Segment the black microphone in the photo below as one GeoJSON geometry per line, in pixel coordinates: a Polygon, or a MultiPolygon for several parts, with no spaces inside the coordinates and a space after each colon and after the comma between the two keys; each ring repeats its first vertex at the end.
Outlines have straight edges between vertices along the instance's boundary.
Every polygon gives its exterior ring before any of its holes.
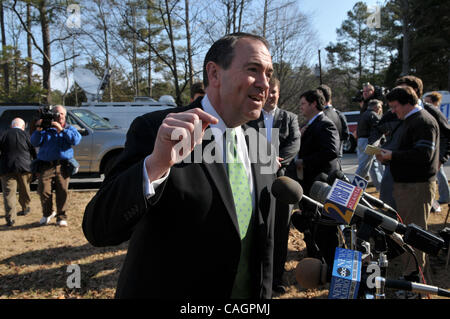
{"type": "MultiPolygon", "coordinates": [[[[390,217],[369,208],[361,204],[358,204],[353,214],[359,217],[368,225],[375,227],[380,226],[386,233],[391,234],[395,232],[399,234],[403,235],[404,242],[426,253],[435,255],[444,247],[445,243],[443,239],[413,224],[407,226],[390,217]]],[[[328,194],[332,188],[328,184],[318,181],[313,183],[310,192],[312,198],[322,203],[326,202],[328,194]]]]}
{"type": "MultiPolygon", "coordinates": [[[[317,288],[331,281],[331,275],[332,269],[325,263],[315,258],[303,258],[297,265],[295,272],[295,276],[298,283],[302,288],[310,289],[317,288]]],[[[427,294],[432,294],[444,297],[450,297],[450,291],[434,286],[402,280],[394,280],[381,277],[375,277],[375,285],[382,285],[386,288],[409,291],[427,294]]],[[[367,274],[362,274],[361,286],[360,289],[367,289],[367,274]]]]}
{"type": "MultiPolygon", "coordinates": [[[[400,223],[396,220],[363,205],[359,204],[355,208],[354,214],[363,219],[363,221],[372,226],[375,227],[381,226],[384,230],[390,233],[395,232],[402,234],[406,233],[406,226],[400,223]]],[[[318,181],[313,183],[310,192],[312,198],[322,203],[326,202],[328,194],[332,187],[326,183],[318,181]]]]}
{"type": "Polygon", "coordinates": [[[286,176],[281,176],[276,178],[271,187],[271,192],[276,199],[285,204],[296,204],[302,199],[303,195],[303,190],[300,184],[290,178],[286,176]]]}
{"type": "MultiPolygon", "coordinates": [[[[383,209],[390,214],[393,218],[397,218],[397,212],[396,210],[379,199],[371,195],[366,192],[363,193],[363,198],[371,205],[378,208],[383,209]]],[[[335,179],[339,179],[344,181],[350,184],[352,184],[347,177],[343,172],[339,170],[336,170],[329,174],[327,181],[326,181],[329,185],[333,185],[335,179]]]]}
{"type": "Polygon", "coordinates": [[[317,288],[318,286],[326,284],[328,282],[330,282],[331,272],[327,264],[316,258],[311,258],[307,257],[300,260],[296,267],[295,274],[296,279],[299,285],[304,288],[308,289],[317,288]]]}
{"type": "MultiPolygon", "coordinates": [[[[326,173],[321,173],[315,177],[314,181],[320,181],[328,184],[329,185],[333,185],[333,184],[336,179],[336,178],[344,181],[351,184],[348,179],[341,171],[335,170],[330,175],[324,174],[326,173]],[[339,177],[337,176],[338,172],[342,173],[342,177],[339,173],[339,177]]],[[[374,208],[372,206],[364,197],[365,192],[364,191],[363,196],[360,200],[362,203],[370,208],[374,208]]]]}
{"type": "Polygon", "coordinates": [[[418,283],[408,281],[400,280],[395,280],[387,279],[380,277],[378,277],[375,279],[384,282],[386,288],[389,288],[414,292],[428,294],[432,294],[445,297],[450,297],[450,291],[434,286],[418,283]]]}
{"type": "Polygon", "coordinates": [[[292,179],[286,176],[281,176],[276,178],[272,185],[271,189],[271,193],[275,196],[276,199],[285,204],[296,204],[300,202],[306,203],[309,207],[313,206],[322,209],[323,205],[311,198],[303,194],[303,189],[299,183],[292,179]]]}

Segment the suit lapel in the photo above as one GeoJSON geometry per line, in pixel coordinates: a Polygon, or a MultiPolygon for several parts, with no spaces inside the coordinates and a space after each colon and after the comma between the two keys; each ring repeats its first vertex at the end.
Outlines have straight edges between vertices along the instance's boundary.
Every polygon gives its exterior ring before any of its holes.
{"type": "Polygon", "coordinates": [[[235,227],[237,233],[239,236],[239,226],[235,209],[233,197],[231,187],[228,181],[228,175],[226,171],[226,167],[224,163],[222,163],[222,158],[217,162],[209,160],[205,160],[205,154],[211,154],[211,150],[213,150],[217,147],[221,147],[222,146],[217,146],[212,133],[210,134],[206,132],[205,133],[204,137],[202,144],[196,147],[201,147],[202,151],[202,164],[209,175],[213,183],[216,187],[224,205],[235,227]],[[204,139],[207,137],[209,139],[204,139]]]}
{"type": "Polygon", "coordinates": [[[280,128],[281,126],[282,117],[282,113],[280,109],[277,107],[275,111],[273,122],[272,128],[280,128]]]}

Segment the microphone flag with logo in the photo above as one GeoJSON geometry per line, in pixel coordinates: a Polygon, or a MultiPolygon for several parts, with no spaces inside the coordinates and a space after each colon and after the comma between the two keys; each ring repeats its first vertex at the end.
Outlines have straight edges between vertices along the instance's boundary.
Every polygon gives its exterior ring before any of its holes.
{"type": "Polygon", "coordinates": [[[349,224],[355,210],[364,192],[361,188],[355,186],[338,179],[336,179],[333,184],[332,187],[327,196],[327,198],[324,204],[325,213],[330,217],[339,222],[349,224]]]}
{"type": "Polygon", "coordinates": [[[337,247],[335,251],[335,255],[330,286],[328,297],[328,299],[356,299],[357,297],[361,278],[362,252],[337,247]]]}
{"type": "Polygon", "coordinates": [[[368,181],[360,176],[355,174],[353,179],[352,182],[353,185],[360,188],[364,190],[366,189],[368,185],[368,181]]]}

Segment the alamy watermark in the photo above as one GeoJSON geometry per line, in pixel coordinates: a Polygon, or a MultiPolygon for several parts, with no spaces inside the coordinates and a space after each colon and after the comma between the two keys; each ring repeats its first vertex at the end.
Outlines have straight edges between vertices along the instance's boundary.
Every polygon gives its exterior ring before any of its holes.
{"type": "Polygon", "coordinates": [[[367,9],[367,13],[371,13],[370,14],[366,20],[366,23],[369,28],[374,28],[378,29],[381,28],[381,6],[377,5],[372,5],[374,6],[368,6],[367,9]]]}
{"type": "Polygon", "coordinates": [[[66,11],[69,16],[66,20],[65,24],[67,28],[71,29],[76,28],[80,28],[81,26],[81,14],[80,5],[76,4],[71,4],[67,7],[66,11]]]}
{"type": "Polygon", "coordinates": [[[69,289],[77,288],[81,288],[81,270],[79,265],[77,264],[71,264],[67,267],[66,272],[71,274],[67,277],[66,284],[69,289]]]}
{"type": "MultiPolygon", "coordinates": [[[[179,142],[173,146],[177,164],[181,163],[205,163],[209,164],[214,163],[233,163],[236,158],[236,154],[231,158],[224,156],[224,152],[232,151],[224,149],[224,145],[231,145],[227,142],[232,138],[231,129],[226,129],[225,134],[218,128],[212,127],[206,129],[202,139],[202,127],[201,122],[194,128],[193,134],[186,130],[180,128],[172,131],[171,140],[179,142]],[[192,141],[196,141],[196,146],[192,151],[192,141]],[[212,141],[214,135],[214,142],[207,142],[212,141]],[[208,144],[202,146],[203,143],[208,144]]],[[[277,161],[275,159],[279,154],[279,128],[273,128],[271,132],[271,137],[272,143],[268,142],[265,136],[265,128],[260,128],[258,131],[251,127],[243,131],[248,147],[248,156],[251,163],[260,163],[260,174],[275,174],[279,168],[277,161]]]]}

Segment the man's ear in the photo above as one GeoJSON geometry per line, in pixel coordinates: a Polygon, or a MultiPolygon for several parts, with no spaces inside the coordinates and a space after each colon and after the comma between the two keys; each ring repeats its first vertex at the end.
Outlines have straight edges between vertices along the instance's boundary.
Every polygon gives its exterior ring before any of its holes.
{"type": "Polygon", "coordinates": [[[312,104],[314,105],[315,109],[321,111],[319,109],[316,101],[313,101],[312,104]]]}
{"type": "Polygon", "coordinates": [[[209,61],[206,66],[206,69],[208,77],[208,86],[216,87],[220,86],[220,73],[221,69],[220,66],[215,63],[216,62],[209,61]]]}

